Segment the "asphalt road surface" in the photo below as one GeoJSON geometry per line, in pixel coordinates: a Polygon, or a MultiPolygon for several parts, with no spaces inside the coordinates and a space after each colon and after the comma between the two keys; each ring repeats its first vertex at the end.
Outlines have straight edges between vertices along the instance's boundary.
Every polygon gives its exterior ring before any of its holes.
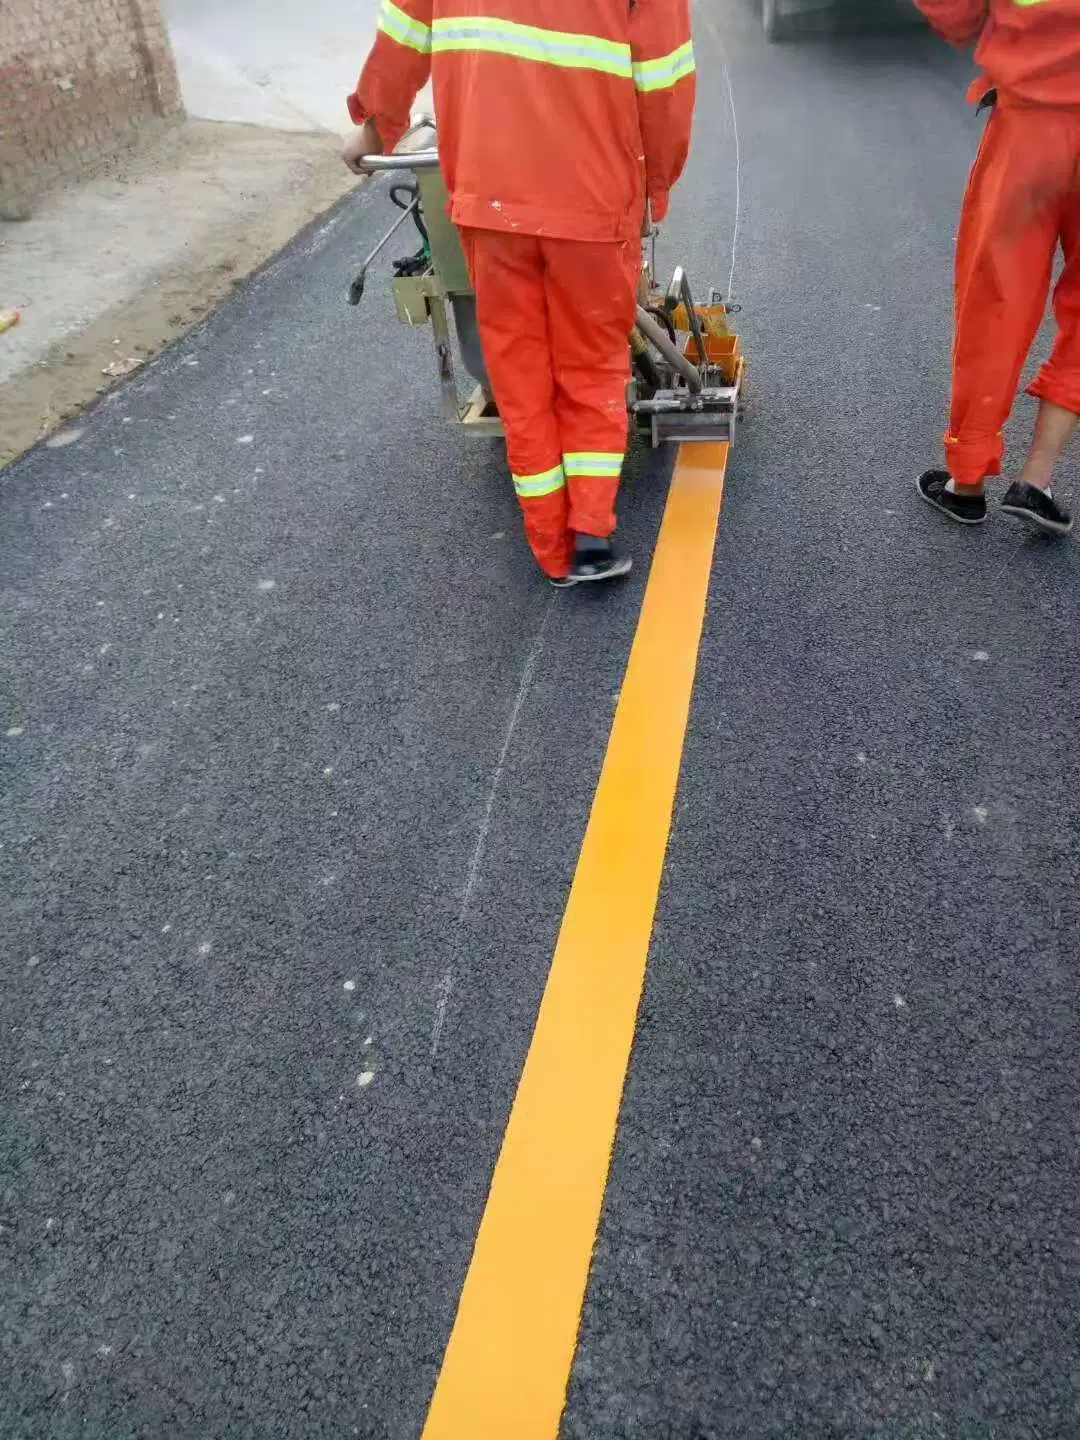
{"type": "MultiPolygon", "coordinates": [[[[424,1424],[560,924],[640,608],[670,466],[639,454],[622,499],[623,537],[640,564],[621,593],[552,595],[530,566],[497,450],[441,427],[426,334],[398,328],[387,289],[373,282],[360,315],[342,303],[356,260],[388,218],[373,188],[302,239],[191,337],[89,416],[74,444],[36,450],[0,478],[0,880],[4,981],[0,994],[0,1432],[7,1440],[150,1437],[416,1440],[424,1424]]],[[[936,457],[947,378],[951,250],[958,200],[980,127],[963,102],[967,66],[919,31],[767,48],[749,1],[728,0],[698,17],[701,105],[695,153],[664,243],[700,283],[727,284],[739,189],[735,292],[754,375],[749,419],[731,464],[680,790],[640,1023],[563,1426],[569,1440],[1073,1440],[1080,1432],[1078,965],[1080,549],[1033,540],[999,521],[972,535],[948,528],[914,498],[913,475],[936,457]]]]}

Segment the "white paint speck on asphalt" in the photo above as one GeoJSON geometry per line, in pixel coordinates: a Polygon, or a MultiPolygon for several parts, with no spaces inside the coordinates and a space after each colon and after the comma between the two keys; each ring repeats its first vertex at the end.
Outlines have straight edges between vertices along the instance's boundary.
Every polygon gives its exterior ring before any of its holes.
{"type": "Polygon", "coordinates": [[[262,592],[269,592],[275,588],[276,582],[272,579],[261,579],[258,583],[258,589],[262,592]]]}
{"type": "Polygon", "coordinates": [[[985,824],[988,818],[989,813],[988,808],[984,805],[978,805],[974,807],[973,813],[976,819],[980,824],[985,824]]]}
{"type": "Polygon", "coordinates": [[[251,445],[254,441],[254,435],[248,435],[237,437],[237,444],[242,445],[251,445]]]}
{"type": "Polygon", "coordinates": [[[351,980],[346,980],[343,984],[343,989],[347,992],[351,993],[355,991],[356,987],[355,981],[351,980]]]}
{"type": "Polygon", "coordinates": [[[371,1070],[365,1070],[358,1075],[357,1080],[357,1086],[362,1089],[369,1088],[375,1077],[375,1072],[371,1070]]]}
{"type": "Polygon", "coordinates": [[[24,727],[20,725],[12,725],[6,731],[6,738],[11,739],[15,739],[21,737],[24,733],[24,727]]]}

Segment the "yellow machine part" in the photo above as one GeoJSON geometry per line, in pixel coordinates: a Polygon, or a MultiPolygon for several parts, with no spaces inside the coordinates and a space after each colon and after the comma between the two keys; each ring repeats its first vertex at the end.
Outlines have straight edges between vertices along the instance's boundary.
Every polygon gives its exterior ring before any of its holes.
{"type": "MultiPolygon", "coordinates": [[[[739,338],[728,325],[726,305],[720,304],[696,306],[695,310],[705,341],[706,363],[720,368],[725,385],[735,385],[743,372],[743,358],[739,338]]],[[[689,319],[685,305],[681,304],[671,312],[671,321],[677,333],[688,335],[685,351],[687,358],[697,365],[700,361],[696,343],[691,334],[689,319]]],[[[659,308],[663,305],[663,297],[657,292],[651,298],[652,305],[659,308]]]]}
{"type": "MultiPolygon", "coordinates": [[[[723,304],[703,306],[696,306],[695,311],[705,335],[721,337],[732,335],[727,322],[727,310],[723,304]]],[[[677,331],[689,332],[690,326],[685,305],[680,304],[672,313],[672,321],[677,331]]]]}

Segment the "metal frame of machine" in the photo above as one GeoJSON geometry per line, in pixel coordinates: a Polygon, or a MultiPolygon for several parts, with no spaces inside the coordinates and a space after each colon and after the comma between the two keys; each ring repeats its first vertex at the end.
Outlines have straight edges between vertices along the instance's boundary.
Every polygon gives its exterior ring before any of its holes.
{"type": "MultiPolygon", "coordinates": [[[[502,436],[503,427],[490,393],[476,318],[475,297],[459,235],[449,217],[448,197],[436,149],[407,149],[388,156],[368,156],[364,162],[372,172],[411,173],[413,180],[391,187],[391,197],[403,212],[366,258],[348,293],[351,304],[360,303],[369,266],[410,216],[424,241],[417,254],[394,262],[393,294],[399,322],[410,327],[432,326],[442,410],[446,420],[476,435],[502,436]],[[464,368],[474,383],[467,395],[462,392],[454,357],[454,336],[464,368]]],[[[705,305],[696,303],[683,269],[677,268],[666,291],[655,283],[656,237],[653,233],[643,260],[637,322],[629,338],[633,370],[626,403],[637,430],[654,448],[665,443],[735,442],[736,424],[742,413],[745,365],[738,336],[729,328],[728,317],[735,309],[714,289],[705,305]]],[[[406,145],[422,130],[434,131],[433,119],[423,116],[410,130],[406,145]]]]}

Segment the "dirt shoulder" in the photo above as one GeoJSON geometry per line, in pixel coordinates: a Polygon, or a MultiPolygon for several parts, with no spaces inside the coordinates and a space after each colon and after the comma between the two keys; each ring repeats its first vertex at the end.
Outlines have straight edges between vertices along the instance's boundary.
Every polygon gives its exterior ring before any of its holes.
{"type": "Polygon", "coordinates": [[[357,183],[341,164],[336,136],[288,133],[247,126],[191,121],[159,135],[93,178],[49,195],[28,222],[0,225],[0,309],[19,308],[21,323],[0,336],[0,468],[78,413],[132,369],[196,324],[242,280],[357,183]]]}

